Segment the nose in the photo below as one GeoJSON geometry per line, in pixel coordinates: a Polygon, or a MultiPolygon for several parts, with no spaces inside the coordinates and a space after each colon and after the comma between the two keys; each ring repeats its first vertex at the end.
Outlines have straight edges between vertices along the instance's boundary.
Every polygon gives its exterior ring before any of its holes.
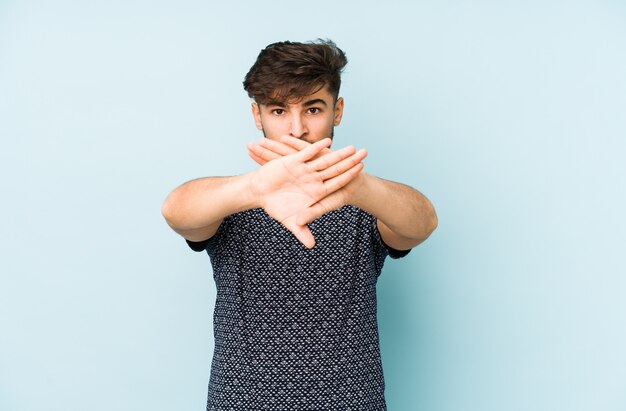
{"type": "Polygon", "coordinates": [[[302,118],[299,113],[294,113],[291,120],[290,135],[293,137],[301,139],[305,136],[308,132],[305,122],[302,118]]]}

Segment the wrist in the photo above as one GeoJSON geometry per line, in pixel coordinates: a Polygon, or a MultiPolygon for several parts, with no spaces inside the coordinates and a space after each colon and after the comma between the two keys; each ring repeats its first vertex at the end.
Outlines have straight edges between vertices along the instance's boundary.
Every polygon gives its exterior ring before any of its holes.
{"type": "Polygon", "coordinates": [[[242,188],[241,190],[243,203],[246,205],[246,209],[258,208],[262,207],[262,196],[260,195],[255,182],[259,170],[255,170],[248,173],[244,174],[240,176],[242,180],[242,188]]]}
{"type": "Polygon", "coordinates": [[[348,192],[348,196],[347,203],[353,206],[358,207],[363,209],[363,206],[367,200],[368,194],[370,192],[369,188],[371,185],[371,181],[374,177],[362,170],[357,177],[346,187],[348,192]]]}

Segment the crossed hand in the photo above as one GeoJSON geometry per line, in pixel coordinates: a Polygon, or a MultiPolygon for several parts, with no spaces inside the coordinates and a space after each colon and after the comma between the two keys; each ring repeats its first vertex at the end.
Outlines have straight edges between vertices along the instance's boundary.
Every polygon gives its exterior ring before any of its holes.
{"type": "Polygon", "coordinates": [[[329,150],[331,139],[327,138],[312,144],[289,136],[282,136],[280,142],[263,138],[256,144],[248,144],[249,156],[261,166],[251,177],[251,192],[259,200],[262,208],[273,218],[288,228],[305,247],[312,248],[315,244],[315,239],[306,224],[329,211],[339,208],[348,202],[351,193],[355,189],[363,168],[362,160],[368,155],[365,149],[357,150],[352,145],[336,151],[329,150]]]}

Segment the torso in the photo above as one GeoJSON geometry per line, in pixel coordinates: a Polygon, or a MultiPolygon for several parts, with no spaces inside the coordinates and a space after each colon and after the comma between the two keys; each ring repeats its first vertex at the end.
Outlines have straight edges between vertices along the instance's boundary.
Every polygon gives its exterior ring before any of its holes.
{"type": "Polygon", "coordinates": [[[375,218],[358,208],[347,206],[326,214],[309,225],[317,244],[311,251],[302,246],[290,232],[259,208],[232,215],[226,218],[207,248],[212,263],[217,292],[214,320],[215,349],[209,387],[208,410],[386,410],[376,311],[376,286],[387,252],[378,232],[375,218]]]}

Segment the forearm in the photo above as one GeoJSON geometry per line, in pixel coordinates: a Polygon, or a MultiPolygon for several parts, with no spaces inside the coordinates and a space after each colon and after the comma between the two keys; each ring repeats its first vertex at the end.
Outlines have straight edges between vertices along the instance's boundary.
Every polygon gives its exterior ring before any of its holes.
{"type": "Polygon", "coordinates": [[[214,234],[224,217],[237,212],[256,207],[257,203],[250,193],[249,187],[250,173],[239,176],[227,177],[210,177],[193,180],[179,186],[169,194],[162,207],[162,213],[168,224],[176,231],[190,240],[198,240],[203,238],[192,238],[197,236],[201,237],[214,234]],[[200,234],[193,234],[199,230],[200,234]]]}
{"type": "Polygon", "coordinates": [[[373,215],[378,219],[380,232],[386,243],[393,248],[408,249],[424,241],[434,230],[437,226],[437,218],[434,208],[428,199],[418,191],[408,186],[376,177],[363,172],[361,180],[349,197],[349,203],[362,209],[373,215]]]}

